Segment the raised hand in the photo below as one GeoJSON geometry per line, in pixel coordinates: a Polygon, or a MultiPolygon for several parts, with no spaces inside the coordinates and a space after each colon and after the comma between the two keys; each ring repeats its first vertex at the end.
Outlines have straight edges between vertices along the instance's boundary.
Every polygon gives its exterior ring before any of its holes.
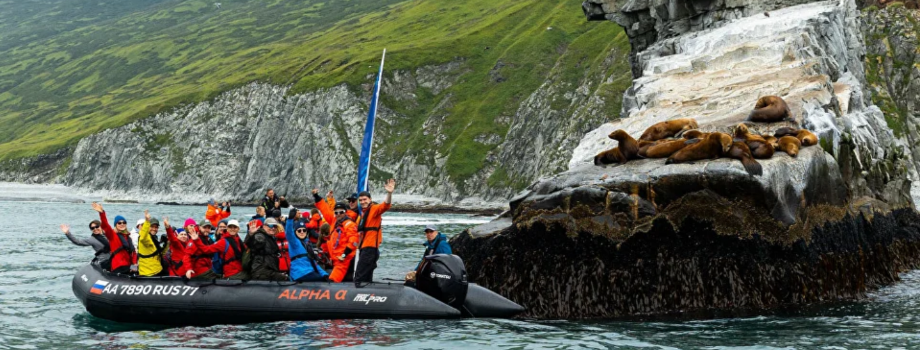
{"type": "Polygon", "coordinates": [[[164,216],[162,220],[164,225],[167,227],[170,227],[169,222],[169,221],[168,217],[164,216]]]}
{"type": "Polygon", "coordinates": [[[393,193],[395,189],[396,184],[396,180],[394,179],[389,179],[386,183],[384,187],[387,193],[393,193]]]}
{"type": "Polygon", "coordinates": [[[60,227],[61,231],[66,234],[70,232],[70,226],[65,224],[61,224],[60,227]]]}
{"type": "Polygon", "coordinates": [[[327,198],[334,198],[334,193],[331,189],[326,195],[327,198]]]}
{"type": "Polygon", "coordinates": [[[313,195],[318,194],[319,190],[317,188],[315,188],[311,191],[313,195]]]}
{"type": "Polygon", "coordinates": [[[248,223],[248,232],[254,232],[258,227],[256,221],[257,220],[253,220],[248,223]]]}
{"type": "Polygon", "coordinates": [[[99,213],[105,212],[102,206],[96,202],[92,202],[92,208],[99,213]]]}
{"type": "Polygon", "coordinates": [[[144,212],[145,218],[145,220],[148,222],[150,222],[151,218],[151,215],[150,215],[148,210],[146,208],[144,212]]]}
{"type": "Polygon", "coordinates": [[[193,240],[197,240],[199,237],[198,233],[192,226],[192,229],[188,230],[189,237],[193,240]]]}

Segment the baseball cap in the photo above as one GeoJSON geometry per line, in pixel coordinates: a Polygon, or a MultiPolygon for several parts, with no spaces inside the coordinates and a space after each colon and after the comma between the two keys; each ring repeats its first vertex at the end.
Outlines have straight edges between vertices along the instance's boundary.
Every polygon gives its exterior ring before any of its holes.
{"type": "Polygon", "coordinates": [[[264,225],[267,226],[273,226],[280,225],[278,222],[278,221],[273,218],[269,218],[265,220],[264,225]]]}
{"type": "Polygon", "coordinates": [[[232,226],[240,227],[238,220],[229,220],[229,222],[227,224],[228,228],[230,226],[232,226]]]}
{"type": "Polygon", "coordinates": [[[146,220],[142,218],[138,220],[135,226],[138,226],[144,224],[146,220]]]}
{"type": "Polygon", "coordinates": [[[426,233],[428,231],[437,231],[437,227],[429,224],[425,228],[426,233]]]}

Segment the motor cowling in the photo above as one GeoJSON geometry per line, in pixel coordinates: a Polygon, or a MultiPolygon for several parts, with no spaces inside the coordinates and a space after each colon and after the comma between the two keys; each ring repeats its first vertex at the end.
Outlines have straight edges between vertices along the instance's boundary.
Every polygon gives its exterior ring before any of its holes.
{"type": "Polygon", "coordinates": [[[468,278],[463,261],[457,255],[443,254],[435,254],[426,256],[416,275],[416,286],[418,290],[443,302],[459,310],[463,305],[467,295],[468,289],[468,278]]]}

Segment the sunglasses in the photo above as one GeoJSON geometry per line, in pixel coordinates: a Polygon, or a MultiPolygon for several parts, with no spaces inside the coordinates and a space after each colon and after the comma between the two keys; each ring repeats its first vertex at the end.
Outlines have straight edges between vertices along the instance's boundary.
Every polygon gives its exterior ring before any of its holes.
{"type": "Polygon", "coordinates": [[[99,226],[89,226],[90,229],[93,230],[100,228],[99,226]]]}
{"type": "Polygon", "coordinates": [[[306,229],[300,228],[302,229],[297,229],[296,232],[306,232],[306,229]]]}
{"type": "Polygon", "coordinates": [[[337,215],[346,213],[346,211],[335,211],[334,213],[337,215]]]}
{"type": "Polygon", "coordinates": [[[126,221],[120,221],[115,223],[117,224],[115,225],[122,225],[126,224],[126,221]]]}

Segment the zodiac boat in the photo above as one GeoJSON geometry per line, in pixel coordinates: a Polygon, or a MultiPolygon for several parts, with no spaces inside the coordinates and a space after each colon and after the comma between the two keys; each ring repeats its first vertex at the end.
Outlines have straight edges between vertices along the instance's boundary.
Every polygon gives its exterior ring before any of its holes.
{"type": "Polygon", "coordinates": [[[294,320],[341,319],[439,319],[468,317],[491,318],[510,318],[524,311],[523,307],[485,288],[466,281],[466,273],[459,258],[452,255],[433,255],[426,258],[426,262],[418,272],[417,287],[406,286],[401,283],[376,282],[358,286],[354,283],[244,281],[219,279],[213,280],[189,280],[178,277],[138,277],[110,273],[91,263],[77,271],[72,282],[73,292],[90,314],[96,317],[119,322],[178,325],[232,324],[294,320]]]}

